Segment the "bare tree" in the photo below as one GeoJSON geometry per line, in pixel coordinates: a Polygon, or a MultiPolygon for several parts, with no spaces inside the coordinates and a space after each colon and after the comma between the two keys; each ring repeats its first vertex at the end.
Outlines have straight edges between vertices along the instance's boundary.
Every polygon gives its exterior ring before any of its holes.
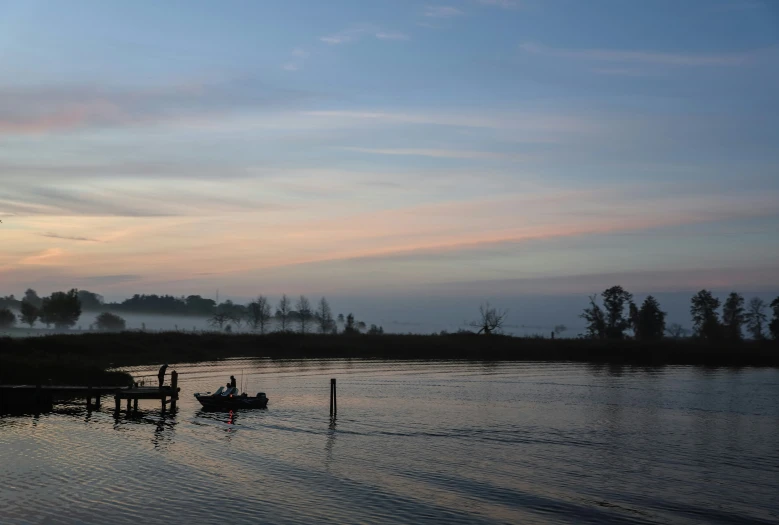
{"type": "Polygon", "coordinates": [[[745,316],[746,326],[748,331],[753,339],[757,340],[761,340],[765,337],[763,331],[763,327],[767,322],[767,317],[765,312],[766,304],[762,299],[755,297],[750,300],[748,304],[745,316]]]}
{"type": "Polygon", "coordinates": [[[494,333],[500,333],[505,320],[508,314],[508,310],[498,310],[490,305],[488,301],[480,306],[480,320],[472,322],[471,326],[478,329],[478,333],[483,333],[487,335],[494,333]]]}
{"type": "Polygon", "coordinates": [[[281,324],[281,331],[283,332],[287,331],[287,327],[289,320],[291,307],[289,298],[284,294],[280,300],[276,312],[276,316],[279,320],[281,324]]]}
{"type": "Polygon", "coordinates": [[[304,335],[307,331],[308,322],[312,319],[313,313],[311,309],[309,300],[305,296],[301,295],[298,300],[296,304],[296,308],[299,316],[298,320],[300,324],[300,332],[304,335]]]}
{"type": "Polygon", "coordinates": [[[315,314],[315,318],[318,324],[319,331],[323,334],[332,332],[332,328],[335,324],[329,304],[325,297],[322,297],[317,305],[317,309],[315,314]]]}
{"type": "Polygon", "coordinates": [[[221,331],[223,330],[226,323],[232,319],[231,315],[227,312],[221,311],[213,314],[211,318],[209,319],[209,323],[212,327],[217,328],[221,331]]]}
{"type": "Polygon", "coordinates": [[[271,318],[271,308],[268,299],[262,295],[259,295],[257,299],[248,305],[247,312],[249,322],[253,330],[259,330],[261,334],[266,334],[266,328],[271,318]]]}
{"type": "Polygon", "coordinates": [[[567,331],[567,326],[563,324],[559,324],[554,326],[553,332],[555,336],[558,336],[567,331]]]}
{"type": "Polygon", "coordinates": [[[672,323],[665,329],[665,333],[670,337],[674,339],[679,339],[687,336],[690,330],[688,330],[678,323],[672,323]]]}

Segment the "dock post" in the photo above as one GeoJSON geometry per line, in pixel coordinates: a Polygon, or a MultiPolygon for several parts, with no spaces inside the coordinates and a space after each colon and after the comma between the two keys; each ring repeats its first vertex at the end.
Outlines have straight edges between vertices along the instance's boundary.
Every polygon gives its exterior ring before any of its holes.
{"type": "Polygon", "coordinates": [[[87,410],[91,410],[92,408],[91,403],[92,405],[92,386],[90,383],[87,388],[87,396],[86,400],[87,410]]]}
{"type": "Polygon", "coordinates": [[[121,411],[121,399],[118,393],[115,396],[115,410],[117,414],[121,411]]]}
{"type": "Polygon", "coordinates": [[[332,377],[330,387],[330,415],[333,416],[337,413],[336,384],[336,379],[332,377]]]}
{"type": "Polygon", "coordinates": [[[178,389],[177,385],[178,373],[174,370],[171,374],[171,388],[172,392],[171,395],[170,408],[171,412],[175,412],[177,403],[176,403],[178,396],[178,389]]]}
{"type": "Polygon", "coordinates": [[[138,398],[135,398],[133,402],[133,408],[134,412],[137,412],[138,410],[138,398]]]}
{"type": "Polygon", "coordinates": [[[127,401],[127,410],[129,414],[131,407],[131,400],[128,396],[127,401]]]}

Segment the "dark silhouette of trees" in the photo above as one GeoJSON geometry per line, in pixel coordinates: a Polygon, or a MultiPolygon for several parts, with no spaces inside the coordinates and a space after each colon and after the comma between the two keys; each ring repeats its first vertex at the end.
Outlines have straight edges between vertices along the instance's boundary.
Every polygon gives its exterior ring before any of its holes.
{"type": "Polygon", "coordinates": [[[0,297],[0,308],[16,309],[20,308],[20,301],[16,299],[14,295],[12,294],[4,297],[0,297]]]}
{"type": "MultiPolygon", "coordinates": [[[[661,310],[658,302],[653,296],[648,295],[640,308],[636,311],[634,329],[636,340],[653,341],[661,339],[665,331],[665,321],[666,313],[661,310]]],[[[635,311],[635,305],[631,302],[631,309],[635,311]]]]}
{"type": "Polygon", "coordinates": [[[10,328],[14,326],[16,322],[16,317],[12,311],[8,308],[0,308],[0,329],[6,329],[10,328]]]}
{"type": "Polygon", "coordinates": [[[218,311],[213,314],[209,320],[209,323],[212,327],[217,328],[222,332],[225,328],[226,323],[232,320],[231,314],[225,311],[218,311]]]}
{"type": "Polygon", "coordinates": [[[671,338],[675,339],[679,339],[687,336],[689,331],[680,324],[678,323],[673,323],[666,328],[666,334],[671,338]]]}
{"type": "Polygon", "coordinates": [[[606,332],[606,337],[610,339],[624,339],[624,331],[630,327],[631,323],[629,319],[625,317],[624,312],[626,306],[631,304],[633,295],[626,291],[620,286],[613,286],[602,293],[605,314],[606,332]]]}
{"type": "Polygon", "coordinates": [[[345,319],[345,324],[343,332],[345,334],[359,334],[360,330],[355,322],[354,314],[349,313],[345,319]]]}
{"type": "Polygon", "coordinates": [[[769,325],[769,330],[771,337],[775,340],[779,340],[779,297],[778,297],[772,301],[770,305],[773,311],[773,317],[769,325]]]}
{"type": "Polygon", "coordinates": [[[342,324],[345,323],[345,319],[343,314],[341,313],[339,313],[337,317],[337,322],[342,324]]]}
{"type": "Polygon", "coordinates": [[[314,315],[318,326],[319,332],[323,334],[327,333],[331,333],[335,326],[335,322],[333,318],[331,309],[328,302],[325,297],[322,297],[318,303],[316,311],[314,315]]]}
{"type": "Polygon", "coordinates": [[[93,293],[86,290],[78,290],[78,297],[81,303],[82,310],[89,311],[98,311],[104,309],[104,300],[102,296],[98,294],[93,293]]]}
{"type": "Polygon", "coordinates": [[[280,327],[282,332],[287,331],[290,316],[291,306],[289,298],[284,293],[279,302],[276,313],[276,317],[280,322],[280,327]]]}
{"type": "Polygon", "coordinates": [[[743,339],[742,329],[744,322],[744,297],[735,292],[731,292],[727,298],[723,306],[722,317],[722,322],[723,334],[725,338],[731,341],[739,341],[743,339]]]}
{"type": "Polygon", "coordinates": [[[32,328],[38,319],[40,315],[40,309],[32,303],[27,300],[27,296],[21,303],[19,318],[21,322],[28,325],[32,328]]]}
{"type": "Polygon", "coordinates": [[[70,328],[76,324],[82,312],[81,305],[78,295],[78,290],[72,289],[68,292],[56,292],[51,294],[51,296],[43,299],[41,311],[42,313],[41,318],[44,323],[53,324],[58,329],[66,329],[70,328]]]}
{"type": "Polygon", "coordinates": [[[587,323],[587,337],[591,339],[605,339],[607,334],[606,327],[606,320],[604,312],[596,302],[598,296],[594,295],[589,296],[590,306],[584,310],[580,317],[584,319],[587,323]]]}
{"type": "Polygon", "coordinates": [[[764,327],[767,322],[767,317],[765,313],[766,304],[761,298],[754,297],[748,303],[744,318],[747,330],[752,338],[756,340],[760,340],[764,339],[764,327]]]}
{"type": "Polygon", "coordinates": [[[485,335],[489,335],[493,333],[501,333],[503,325],[508,314],[508,310],[499,310],[491,306],[489,302],[486,302],[481,305],[479,310],[480,314],[479,320],[472,322],[471,326],[478,329],[477,333],[484,333],[485,335]]]}
{"type": "Polygon", "coordinates": [[[707,290],[703,289],[696,294],[692,299],[690,312],[693,320],[693,328],[695,336],[702,339],[712,340],[716,340],[720,337],[721,329],[718,312],[717,311],[720,305],[720,301],[716,298],[707,290]]]}
{"type": "Polygon", "coordinates": [[[372,324],[367,332],[368,335],[383,335],[384,331],[382,326],[378,326],[374,324],[372,324]]]}
{"type": "Polygon", "coordinates": [[[313,316],[313,312],[311,308],[309,300],[302,294],[297,301],[296,306],[300,328],[300,333],[304,334],[307,333],[308,325],[313,316]]]}
{"type": "Polygon", "coordinates": [[[126,327],[126,323],[123,318],[115,314],[108,312],[104,312],[96,317],[95,325],[98,330],[105,331],[124,331],[126,327]]]}
{"type": "Polygon", "coordinates": [[[247,312],[249,323],[253,330],[259,330],[261,334],[265,334],[266,330],[271,318],[271,308],[268,299],[262,295],[259,295],[257,299],[248,305],[247,312]]]}
{"type": "Polygon", "coordinates": [[[25,296],[23,300],[29,303],[39,309],[41,308],[42,304],[42,299],[38,295],[36,291],[30,288],[25,291],[25,296]]]}

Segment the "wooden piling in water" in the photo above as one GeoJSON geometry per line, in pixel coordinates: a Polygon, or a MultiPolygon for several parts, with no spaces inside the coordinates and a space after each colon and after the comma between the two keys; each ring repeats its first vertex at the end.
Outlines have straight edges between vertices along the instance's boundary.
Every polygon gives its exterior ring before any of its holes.
{"type": "Polygon", "coordinates": [[[171,387],[172,393],[170,403],[170,407],[171,411],[176,411],[176,403],[178,396],[178,389],[177,384],[178,374],[175,370],[171,372],[171,387]]]}
{"type": "Polygon", "coordinates": [[[336,383],[336,379],[332,377],[330,387],[330,413],[331,417],[337,414],[337,406],[336,383]]]}

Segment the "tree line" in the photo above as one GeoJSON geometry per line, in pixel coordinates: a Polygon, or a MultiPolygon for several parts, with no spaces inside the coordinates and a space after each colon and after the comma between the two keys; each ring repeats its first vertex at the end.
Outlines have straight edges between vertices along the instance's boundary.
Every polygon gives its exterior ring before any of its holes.
{"type": "Polygon", "coordinates": [[[341,333],[356,334],[365,331],[370,335],[384,334],[382,326],[371,325],[369,329],[365,322],[355,320],[353,313],[333,315],[328,301],[323,296],[313,307],[307,297],[302,295],[294,302],[284,293],[273,313],[269,299],[263,295],[246,305],[235,304],[230,299],[218,305],[215,301],[195,296],[176,298],[171,296],[137,295],[121,303],[104,304],[102,296],[91,292],[73,289],[68,292],[56,292],[42,299],[33,289],[28,289],[21,301],[12,296],[0,298],[0,329],[13,327],[18,321],[32,328],[38,322],[60,330],[69,329],[76,325],[86,305],[92,310],[105,310],[97,316],[93,328],[106,331],[121,331],[127,327],[123,318],[106,310],[116,308],[149,313],[191,313],[195,311],[208,316],[209,325],[220,331],[230,332],[245,325],[252,330],[264,334],[269,332],[273,322],[281,332],[298,331],[302,333],[316,332],[323,333],[338,333],[341,325],[341,333]],[[18,320],[11,308],[19,310],[18,320]]]}
{"type": "MultiPolygon", "coordinates": [[[[693,327],[693,337],[709,341],[742,341],[745,330],[753,340],[779,339],[779,296],[768,305],[759,297],[751,298],[747,304],[742,294],[731,292],[723,303],[708,290],[702,289],[691,298],[690,311],[693,327]],[[766,311],[770,308],[773,314],[769,323],[766,311]]],[[[580,316],[586,321],[586,337],[594,339],[624,339],[631,336],[637,340],[652,341],[667,337],[679,338],[688,335],[686,330],[677,324],[666,325],[666,312],[662,311],[659,302],[649,294],[639,308],[633,301],[633,295],[619,286],[613,286],[600,294],[602,305],[598,303],[598,295],[589,296],[590,303],[580,316]]]]}

